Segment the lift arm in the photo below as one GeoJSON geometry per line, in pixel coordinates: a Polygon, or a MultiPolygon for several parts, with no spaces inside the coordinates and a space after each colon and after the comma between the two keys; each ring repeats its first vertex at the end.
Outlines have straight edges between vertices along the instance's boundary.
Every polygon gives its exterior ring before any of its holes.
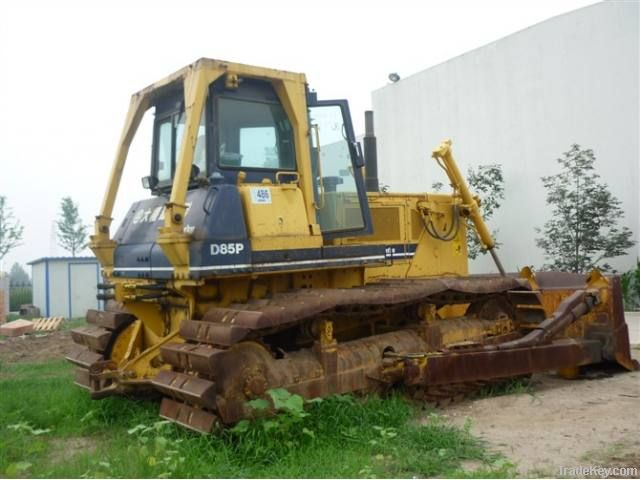
{"type": "Polygon", "coordinates": [[[451,140],[445,140],[432,152],[432,156],[445,171],[453,187],[460,192],[464,204],[463,206],[466,211],[466,215],[471,218],[479,238],[484,247],[490,252],[497,267],[502,276],[505,276],[505,271],[495,251],[495,242],[492,237],[487,226],[482,217],[478,203],[471,193],[468,186],[457,165],[451,153],[451,140]]]}

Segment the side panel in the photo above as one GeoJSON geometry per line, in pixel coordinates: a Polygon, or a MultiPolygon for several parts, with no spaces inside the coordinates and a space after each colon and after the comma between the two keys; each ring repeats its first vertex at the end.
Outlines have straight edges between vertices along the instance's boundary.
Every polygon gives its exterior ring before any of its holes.
{"type": "MultiPolygon", "coordinates": [[[[214,273],[220,269],[232,270],[238,265],[250,265],[251,247],[248,241],[241,200],[236,185],[215,185],[190,191],[187,198],[187,210],[184,223],[184,232],[191,236],[190,249],[190,269],[192,278],[198,278],[205,270],[214,273]]],[[[118,245],[115,251],[115,265],[114,276],[126,277],[167,279],[171,278],[173,269],[160,247],[156,242],[158,229],[162,226],[166,197],[154,197],[136,203],[132,206],[115,236],[118,245]]]]}
{"type": "Polygon", "coordinates": [[[277,185],[257,185],[241,185],[239,188],[246,220],[248,233],[254,251],[273,250],[282,250],[306,248],[320,248],[322,244],[322,238],[318,235],[312,236],[310,231],[302,192],[295,184],[277,185]]]}

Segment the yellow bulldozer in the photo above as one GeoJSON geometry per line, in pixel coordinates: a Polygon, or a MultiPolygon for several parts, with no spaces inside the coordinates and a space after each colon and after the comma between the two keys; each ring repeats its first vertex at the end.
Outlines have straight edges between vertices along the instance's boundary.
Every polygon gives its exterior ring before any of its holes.
{"type": "Polygon", "coordinates": [[[97,286],[105,309],[87,312],[88,326],[71,331],[76,348],[67,358],[76,365],[76,381],[96,399],[115,394],[154,393],[161,396],[160,416],[203,433],[253,415],[249,400],[269,397],[269,389],[282,388],[307,399],[351,392],[375,392],[401,386],[435,403],[495,381],[551,370],[574,377],[582,366],[609,361],[631,370],[638,368],[630,353],[619,278],[594,271],[589,276],[530,270],[507,275],[499,262],[494,243],[480,213],[478,198],[471,193],[454,160],[450,142],[444,141],[432,154],[448,176],[454,193],[395,194],[379,191],[373,117],[367,115],[363,150],[356,140],[346,100],[318,100],[301,74],[209,59],[201,59],[133,95],[90,247],[101,262],[104,281],[97,286]],[[111,230],[112,212],[130,144],[146,110],[154,109],[153,142],[150,174],[141,180],[151,197],[134,203],[114,235],[111,230]],[[495,261],[499,274],[469,275],[466,230],[472,227],[495,261]]]}

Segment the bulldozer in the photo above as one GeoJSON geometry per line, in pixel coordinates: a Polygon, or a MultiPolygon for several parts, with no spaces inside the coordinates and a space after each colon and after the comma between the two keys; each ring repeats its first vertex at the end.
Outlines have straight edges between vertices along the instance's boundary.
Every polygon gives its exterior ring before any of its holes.
{"type": "Polygon", "coordinates": [[[584,367],[610,361],[632,371],[639,365],[631,356],[619,278],[594,271],[587,275],[535,271],[527,266],[517,273],[505,273],[496,251],[496,244],[481,216],[480,199],[472,194],[453,157],[451,141],[445,141],[431,153],[451,182],[452,193],[390,193],[379,189],[373,115],[367,111],[364,147],[356,140],[347,100],[319,100],[303,74],[210,59],[201,59],[133,95],[90,246],[101,264],[103,279],[97,288],[102,309],[87,311],[88,326],[71,331],[75,349],[66,358],[76,366],[75,382],[97,400],[112,395],[159,395],[159,416],[193,430],[206,433],[256,415],[249,403],[279,387],[307,399],[345,393],[383,392],[400,386],[418,398],[438,403],[497,381],[550,371],[572,378],[584,367]],[[116,232],[111,234],[112,213],[130,145],[146,111],[154,110],[151,172],[141,182],[151,195],[133,204],[116,232]],[[466,238],[470,227],[496,262],[496,274],[469,275],[466,238]]]}

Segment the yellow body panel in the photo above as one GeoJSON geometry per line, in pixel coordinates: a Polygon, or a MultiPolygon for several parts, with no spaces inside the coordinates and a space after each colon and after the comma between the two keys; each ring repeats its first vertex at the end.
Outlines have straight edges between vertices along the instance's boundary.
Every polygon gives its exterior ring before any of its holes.
{"type": "Polygon", "coordinates": [[[322,235],[312,235],[309,226],[302,190],[294,184],[278,185],[254,184],[243,184],[238,187],[241,197],[249,236],[253,251],[304,248],[319,248],[322,244],[322,235]]]}

